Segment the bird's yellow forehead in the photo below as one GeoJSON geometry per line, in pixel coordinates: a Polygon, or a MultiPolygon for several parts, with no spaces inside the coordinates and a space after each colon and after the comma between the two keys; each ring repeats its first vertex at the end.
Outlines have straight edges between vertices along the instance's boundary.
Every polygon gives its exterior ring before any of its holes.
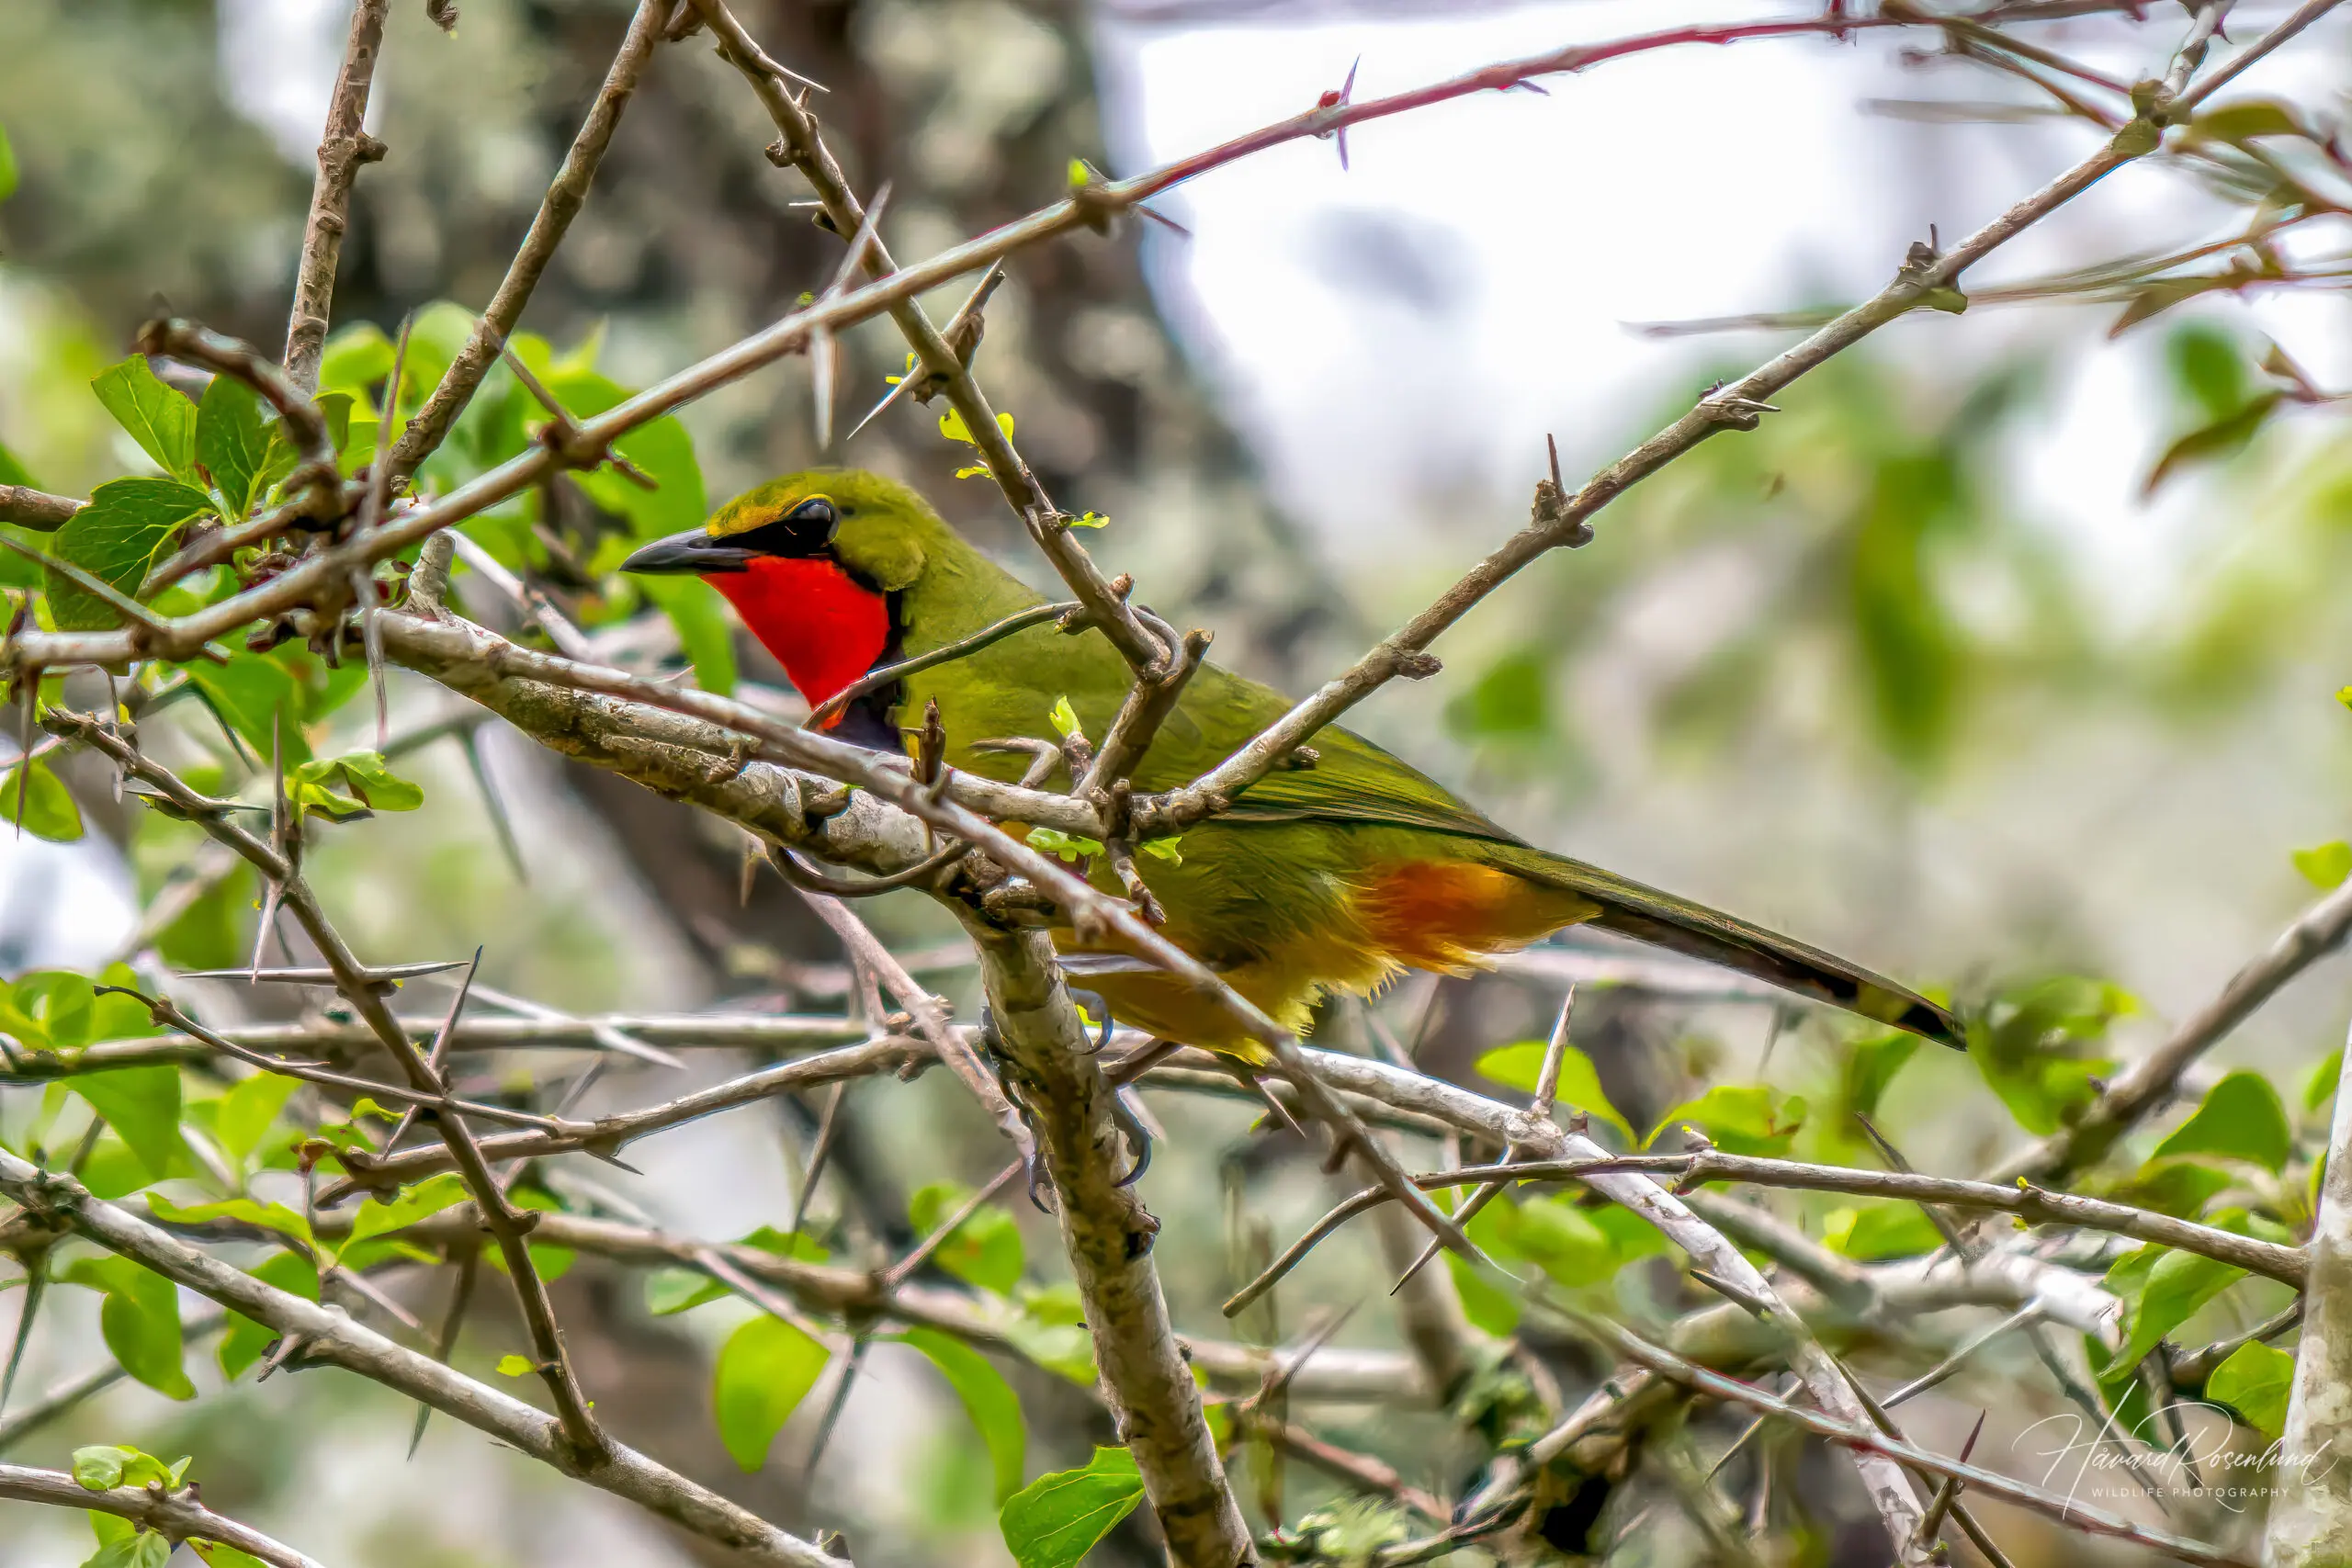
{"type": "Polygon", "coordinates": [[[780,520],[808,499],[831,500],[824,491],[781,484],[773,484],[755,488],[727,505],[706,524],[705,530],[710,537],[722,538],[743,534],[780,520]]]}

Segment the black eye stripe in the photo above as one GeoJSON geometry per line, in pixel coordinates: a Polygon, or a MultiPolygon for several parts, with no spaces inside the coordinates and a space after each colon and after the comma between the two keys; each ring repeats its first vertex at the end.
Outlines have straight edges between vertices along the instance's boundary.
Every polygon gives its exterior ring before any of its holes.
{"type": "Polygon", "coordinates": [[[727,547],[764,555],[805,558],[822,555],[831,543],[838,525],[838,514],[830,498],[810,495],[781,517],[724,538],[720,543],[727,547]]]}

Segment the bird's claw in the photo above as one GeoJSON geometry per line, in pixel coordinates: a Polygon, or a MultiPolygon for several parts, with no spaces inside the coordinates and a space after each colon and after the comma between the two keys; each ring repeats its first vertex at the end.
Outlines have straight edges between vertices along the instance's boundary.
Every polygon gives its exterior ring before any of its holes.
{"type": "Polygon", "coordinates": [[[1145,1175],[1151,1164],[1155,1140],[1127,1100],[1128,1089],[1114,1089],[1111,1103],[1111,1117],[1134,1155],[1132,1166],[1114,1180],[1114,1186],[1121,1188],[1132,1186],[1145,1175]]]}
{"type": "Polygon", "coordinates": [[[1030,1134],[1022,1150],[1026,1191],[1032,1204],[1040,1213],[1052,1214],[1055,1211],[1047,1197],[1052,1184],[1038,1154],[1039,1129],[1031,1110],[1012,1081],[1009,1058],[1004,1055],[990,1007],[983,1003],[978,1028],[983,1058],[995,1074],[1000,1088],[1030,1134]]]}

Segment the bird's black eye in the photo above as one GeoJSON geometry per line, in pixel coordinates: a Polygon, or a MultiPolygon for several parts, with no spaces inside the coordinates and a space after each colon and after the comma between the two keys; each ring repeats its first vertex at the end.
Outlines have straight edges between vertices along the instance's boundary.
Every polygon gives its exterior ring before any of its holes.
{"type": "Polygon", "coordinates": [[[806,558],[822,555],[831,544],[839,523],[836,510],[829,498],[820,495],[805,498],[778,518],[727,538],[726,543],[737,548],[772,556],[806,558]]]}

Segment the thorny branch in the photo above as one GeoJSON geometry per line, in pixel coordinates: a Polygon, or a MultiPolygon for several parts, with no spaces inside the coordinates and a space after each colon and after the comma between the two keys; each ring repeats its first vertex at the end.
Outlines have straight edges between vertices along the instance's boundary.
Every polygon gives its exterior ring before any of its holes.
{"type": "Polygon", "coordinates": [[[193,1485],[172,1491],[160,1486],[88,1489],[68,1473],[0,1463],[0,1499],[37,1503],[69,1508],[91,1510],[122,1518],[174,1545],[187,1540],[216,1542],[236,1549],[276,1568],[322,1568],[315,1559],[205,1506],[193,1485]]]}
{"type": "Polygon", "coordinates": [[[306,392],[314,388],[327,332],[335,277],[348,220],[352,191],[360,167],[385,156],[385,145],[366,132],[364,126],[390,0],[356,0],[346,47],[330,102],[299,265],[283,364],[288,378],[306,392]]]}
{"type": "Polygon", "coordinates": [[[640,0],[601,88],[488,308],[424,404],[405,425],[386,463],[395,481],[408,478],[435,448],[464,409],[515,328],[539,280],[585,200],[595,173],[645,66],[661,41],[671,9],[670,0],[640,0]]]}
{"type": "Polygon", "coordinates": [[[118,1206],[94,1198],[78,1183],[0,1150],[0,1192],[32,1213],[49,1217],[187,1289],[266,1325],[299,1346],[304,1362],[343,1367],[438,1410],[565,1472],[640,1505],[698,1535],[775,1568],[839,1568],[841,1560],[776,1529],[724,1498],[619,1444],[609,1444],[596,1462],[585,1464],[560,1422],[504,1393],[465,1377],[424,1355],[404,1348],[339,1312],[269,1285],[178,1240],[118,1206]]]}
{"type": "MultiPolygon", "coordinates": [[[[1404,1201],[1443,1235],[1455,1235],[1357,1118],[1367,1103],[1417,1125],[1452,1125],[1538,1160],[1444,1174],[1446,1182],[1575,1176],[1656,1224],[1736,1303],[1685,1320],[1765,1321],[1824,1414],[1789,1406],[1598,1321],[1588,1326],[1655,1379],[1755,1405],[1852,1446],[1900,1558],[1916,1562],[1930,1540],[1903,1466],[2048,1512],[2050,1497],[1886,1438],[1797,1309],[1731,1243],[1759,1247],[1836,1301],[1889,1298],[1889,1276],[1847,1265],[1763,1215],[1700,1194],[1682,1204],[1645,1171],[2001,1209],[2038,1222],[2117,1231],[2300,1281],[2299,1251],[2064,1192],[1700,1155],[1615,1157],[1548,1120],[1373,1063],[1308,1052],[1150,928],[1148,890],[1130,877],[1131,904],[1109,897],[999,829],[991,817],[1054,826],[1124,847],[1207,817],[1386,680],[1433,671],[1427,646],[1517,570],[1552,548],[1583,543],[1600,507],[1723,428],[1755,429],[1774,393],[1901,314],[1951,294],[1967,267],[2160,141],[2165,125],[2329,7],[2310,4],[2200,87],[2193,80],[2229,6],[2206,0],[2168,70],[2105,146],[1944,254],[1920,245],[1886,289],[1689,412],[1571,494],[1556,475],[1538,485],[1529,525],[1407,626],[1194,784],[1157,800],[1132,796],[1125,780],[1207,649],[1129,604],[1126,580],[1105,581],[1002,431],[969,370],[971,346],[938,332],[916,301],[922,291],[1080,226],[1097,230],[1175,185],[1260,150],[1443,101],[1667,47],[1937,22],[1901,11],[1665,31],[1514,61],[1384,99],[1332,95],[1308,112],[1128,181],[1088,180],[1067,200],[905,269],[871,235],[855,258],[871,282],[838,291],[446,496],[372,513],[326,459],[305,497],[214,542],[217,549],[279,534],[300,517],[362,513],[359,531],[318,542],[293,569],[187,617],[109,633],[13,632],[0,656],[10,674],[135,657],[184,658],[257,618],[310,617],[330,631],[354,576],[558,470],[605,462],[616,436],[862,319],[891,314],[968,427],[1008,500],[1136,679],[1112,732],[1069,796],[956,777],[939,790],[876,757],[718,699],[582,662],[531,655],[447,615],[430,591],[410,616],[380,616],[390,653],[509,717],[538,740],[729,817],[765,839],[888,876],[922,863],[943,833],[978,846],[986,860],[943,876],[980,947],[998,1044],[1044,1137],[1045,1156],[1114,1414],[1178,1560],[1229,1565],[1253,1553],[1184,1362],[1152,1269],[1149,1217],[1122,1186],[1110,1098],[1041,934],[987,916],[986,889],[1018,879],[1062,918],[1119,937],[1219,1001],[1282,1061],[1291,1093],[1379,1173],[1374,1197],[1404,1201]]],[[[359,1023],[282,1033],[388,1053],[410,1088],[336,1079],[432,1109],[447,1146],[356,1158],[349,1190],[456,1166],[509,1263],[558,1415],[551,1419],[205,1257],[62,1179],[0,1154],[0,1191],[190,1287],[275,1325],[308,1358],[350,1366],[764,1562],[823,1562],[826,1557],[606,1439],[589,1418],[524,1237],[533,1219],[510,1206],[492,1164],[577,1149],[608,1158],[629,1139],[787,1089],[943,1059],[968,1070],[968,1044],[902,976],[923,1039],[875,1038],[593,1124],[528,1116],[529,1130],[477,1138],[435,1061],[455,1044],[601,1042],[597,1021],[445,1021],[429,1058],[321,911],[290,855],[260,841],[95,718],[51,715],[261,871],[311,940],[359,1023]]],[[[283,378],[175,322],[156,345],[255,384],[320,465],[309,406],[353,177],[382,148],[360,130],[385,5],[360,0],[321,152],[283,378]]],[[[501,348],[579,205],[645,62],[686,13],[645,0],[529,236],[475,333],[391,459],[404,475],[430,451],[501,348]]],[[[2154,1055],[2110,1086],[2089,1117],[2002,1174],[2064,1174],[2091,1161],[2169,1093],[2190,1061],[2352,927],[2352,897],[2325,900],[2154,1055]]],[[[853,234],[871,226],[786,77],[717,0],[690,0],[784,132],[777,155],[808,175],[833,228],[853,234]]],[[[81,503],[13,488],[0,495],[0,520],[54,529],[81,503]]],[[[2234,1561],[2211,1549],[2077,1511],[2077,1522],[2200,1562],[2234,1561]]],[[[1318,1462],[1427,1512],[1443,1508],[1333,1451],[1318,1462]]],[[[2031,1300],[2096,1333],[2112,1315],[2056,1288],[2031,1300]]],[[[169,1020],[266,1071],[291,1065],[183,1016],[169,1020]]],[[[864,1306],[907,1312],[914,1289],[851,1274],[864,1306]]],[[[1996,6],[1978,24],[2125,6],[1996,6]]],[[[842,1041],[836,1021],[791,1021],[797,1043],[842,1041]]],[[[2016,1259],[1969,1258],[1989,1280],[2016,1259]]],[[[1276,1438],[1310,1454],[1316,1439],[1281,1428],[1276,1438]]]]}

